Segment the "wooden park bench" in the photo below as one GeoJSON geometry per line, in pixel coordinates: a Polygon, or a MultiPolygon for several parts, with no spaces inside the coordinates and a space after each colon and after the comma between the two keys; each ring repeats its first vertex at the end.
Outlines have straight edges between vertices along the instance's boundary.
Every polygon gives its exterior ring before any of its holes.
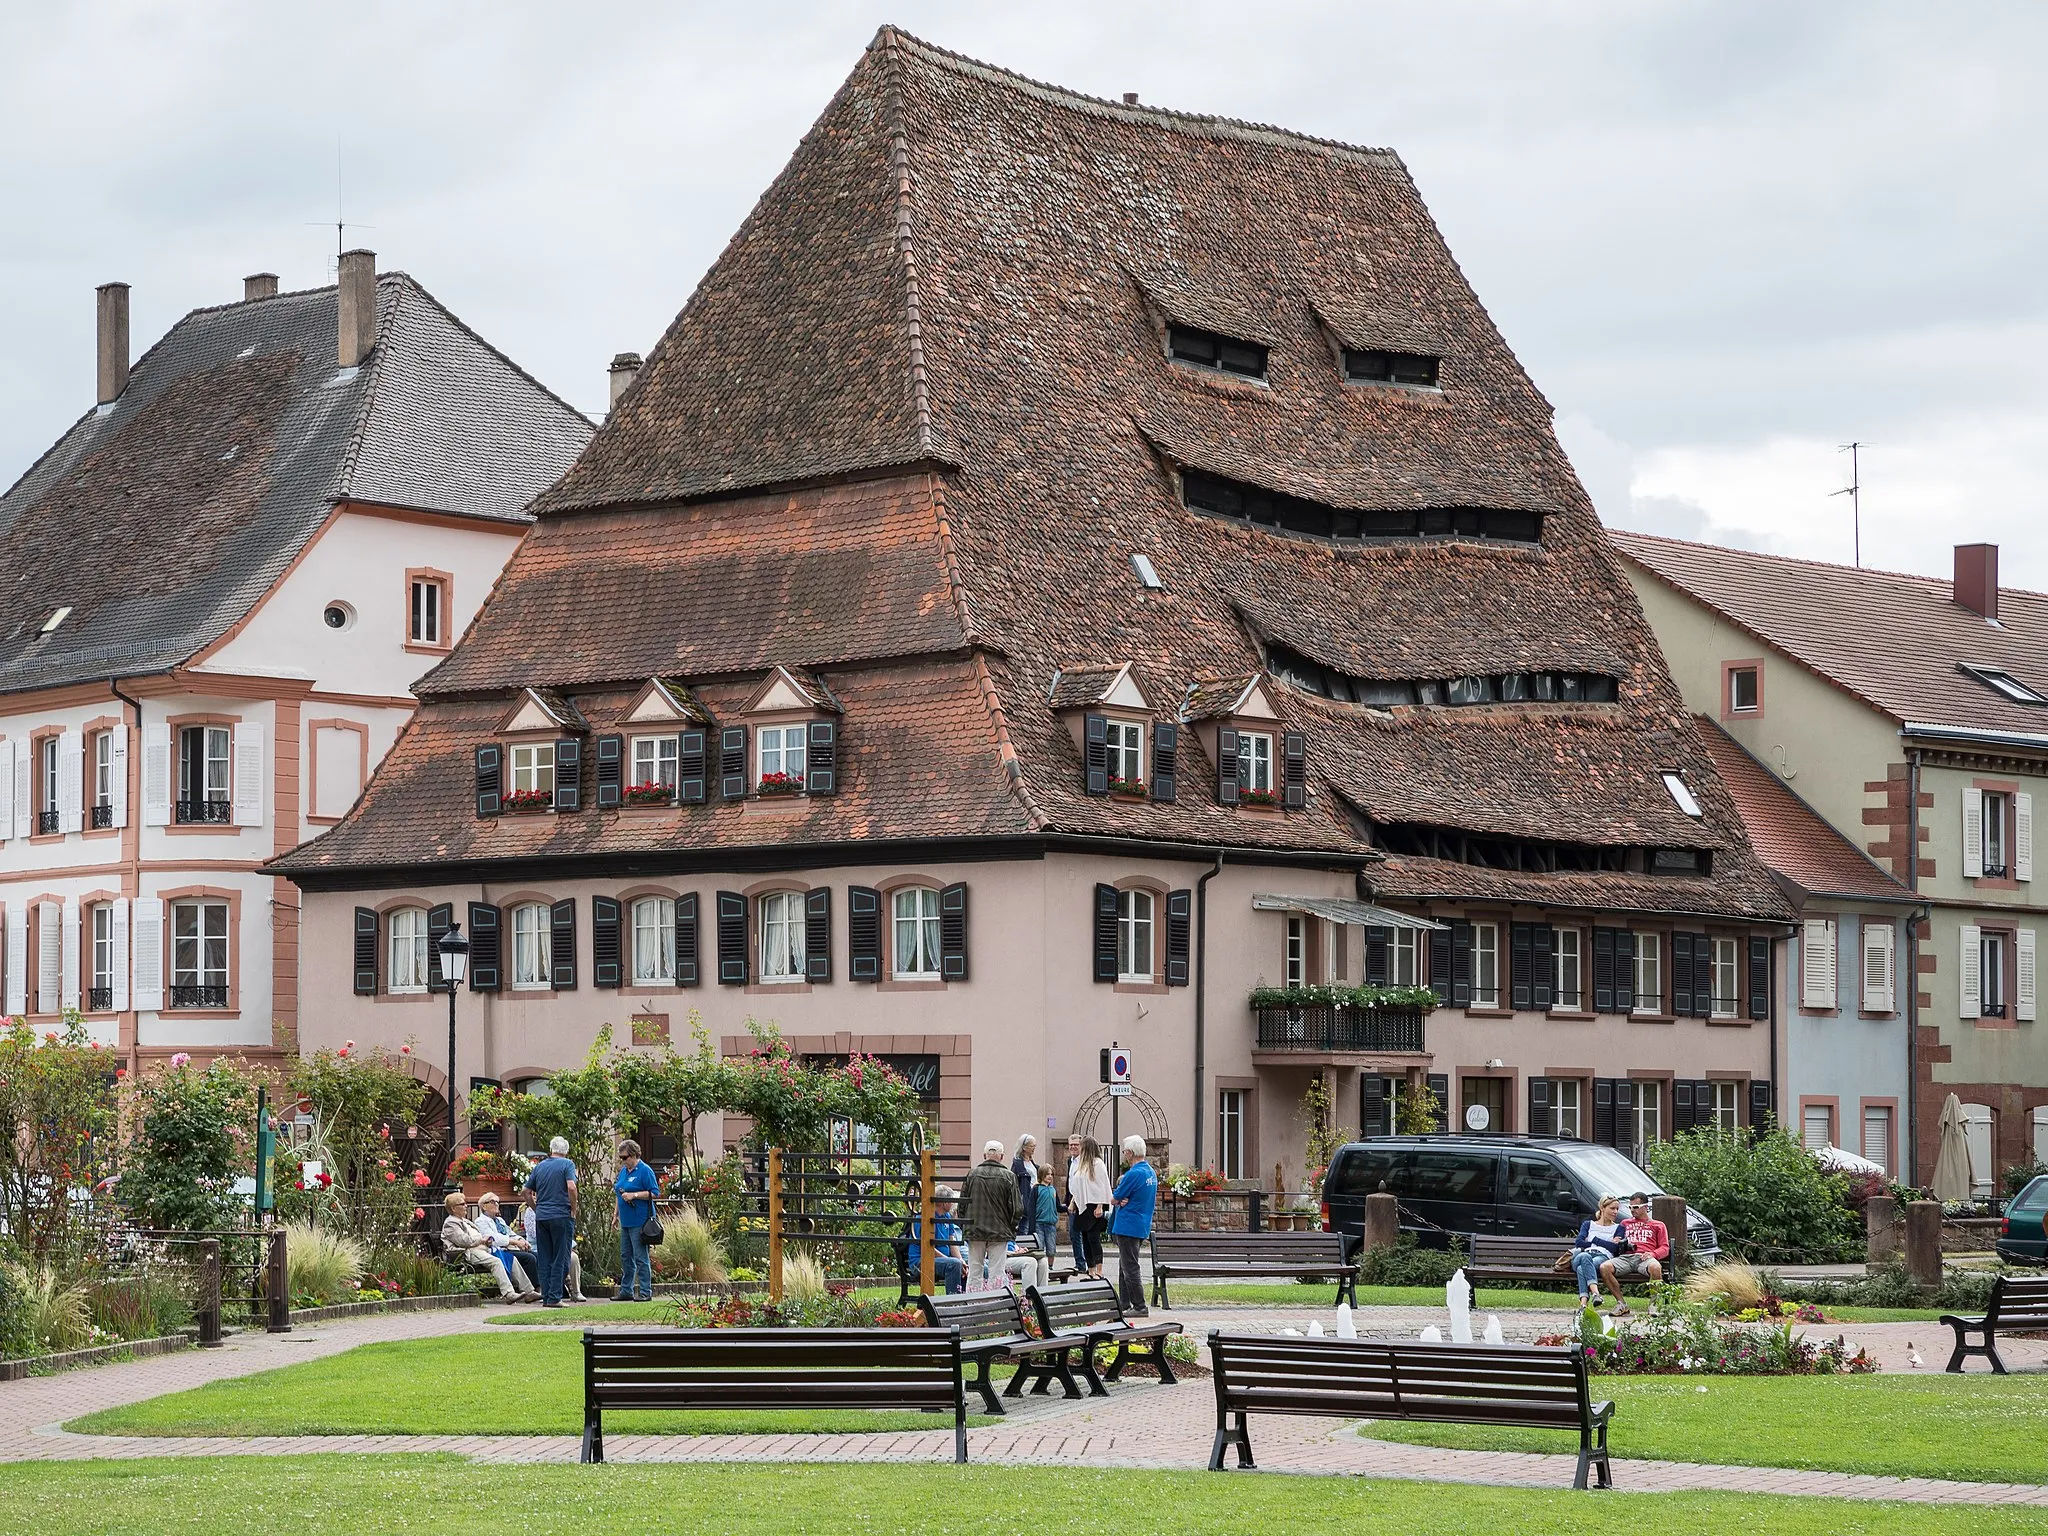
{"type": "Polygon", "coordinates": [[[1084,1395],[1072,1372],[1069,1356],[1079,1347],[1072,1340],[1034,1338],[1027,1330],[1019,1296],[1006,1289],[947,1296],[919,1296],[919,1305],[932,1328],[955,1328],[960,1335],[962,1359],[975,1364],[979,1373],[970,1385],[981,1394],[990,1414],[1002,1415],[1005,1411],[992,1387],[990,1367],[999,1360],[1015,1361],[1017,1367],[1005,1395],[1015,1398],[1035,1383],[1035,1394],[1044,1395],[1056,1379],[1070,1399],[1084,1395]]]}
{"type": "Polygon", "coordinates": [[[1488,1345],[1462,1346],[1405,1341],[1345,1340],[1218,1332],[1208,1336],[1218,1417],[1209,1470],[1223,1470],[1226,1447],[1236,1446],[1240,1467],[1254,1467],[1245,1417],[1252,1412],[1347,1418],[1505,1425],[1579,1431],[1580,1447],[1574,1488],[1587,1488],[1589,1469],[1597,1471],[1599,1487],[1612,1487],[1606,1435],[1614,1404],[1591,1401],[1585,1360],[1571,1347],[1488,1345]]]}
{"type": "Polygon", "coordinates": [[[1105,1381],[1114,1382],[1132,1359],[1155,1366],[1164,1384],[1177,1381],[1165,1354],[1166,1338],[1184,1331],[1179,1322],[1139,1320],[1135,1323],[1125,1318],[1113,1286],[1106,1280],[1075,1281],[1046,1290],[1033,1287],[1029,1290],[1042,1338],[1081,1346],[1076,1352],[1092,1395],[1107,1395],[1105,1381]],[[1115,1343],[1118,1352],[1105,1374],[1098,1374],[1094,1358],[1095,1348],[1102,1343],[1115,1343]],[[1150,1345],[1133,1353],[1133,1343],[1150,1345]]]}
{"type": "Polygon", "coordinates": [[[606,1410],[855,1409],[949,1411],[953,1414],[956,1463],[966,1461],[966,1411],[960,1335],[957,1329],[760,1329],[584,1330],[585,1416],[581,1461],[604,1462],[602,1415],[606,1410]]]}
{"type": "MultiPolygon", "coordinates": [[[[1571,1250],[1573,1239],[1569,1234],[1552,1237],[1516,1237],[1474,1233],[1470,1238],[1470,1254],[1463,1268],[1469,1282],[1475,1286],[1486,1282],[1513,1281],[1539,1285],[1577,1285],[1571,1270],[1560,1272],[1554,1268],[1557,1257],[1571,1250]]],[[[1621,1277],[1622,1285],[1648,1285],[1647,1279],[1621,1277]]]]}
{"type": "Polygon", "coordinates": [[[1344,1236],[1334,1232],[1275,1233],[1201,1232],[1155,1232],[1151,1239],[1154,1305],[1168,1307],[1168,1281],[1170,1276],[1336,1278],[1339,1286],[1337,1301],[1354,1303],[1358,1264],[1346,1261],[1344,1236]]]}
{"type": "Polygon", "coordinates": [[[1994,1373],[2006,1374],[2006,1368],[1996,1349],[1997,1334],[2048,1329],[2048,1277],[2017,1277],[2007,1275],[1996,1279],[1985,1314],[1975,1317],[1944,1315],[1938,1321],[1954,1330],[1955,1346],[1945,1371],[1961,1374],[1966,1357],[1981,1356],[1987,1359],[1994,1373]],[[1974,1345],[1969,1342],[1972,1333],[1980,1337],[1982,1342],[1974,1345]]]}

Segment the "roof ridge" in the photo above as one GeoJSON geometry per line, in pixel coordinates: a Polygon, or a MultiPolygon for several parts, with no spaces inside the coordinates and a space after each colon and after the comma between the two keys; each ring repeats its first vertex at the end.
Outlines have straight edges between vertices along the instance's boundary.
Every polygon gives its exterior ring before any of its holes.
{"type": "Polygon", "coordinates": [[[903,64],[895,32],[885,26],[876,40],[882,44],[885,72],[884,114],[890,138],[890,170],[896,184],[894,241],[904,288],[904,323],[913,408],[916,416],[919,452],[932,454],[932,408],[922,334],[922,318],[915,240],[915,179],[911,164],[902,82],[903,64]]]}
{"type": "Polygon", "coordinates": [[[1030,94],[1055,105],[1136,120],[1149,120],[1159,127],[1178,132],[1201,130],[1279,142],[1345,158],[1357,158],[1407,175],[1406,166],[1392,148],[1359,145],[1291,130],[1276,125],[1099,98],[1047,82],[933,44],[887,22],[880,27],[869,48],[912,51],[929,62],[964,75],[971,75],[1030,94]]]}
{"type": "MultiPolygon", "coordinates": [[[[1842,572],[1852,576],[1899,580],[1927,586],[1936,590],[1952,585],[1952,579],[1924,573],[1843,564],[1839,562],[1717,544],[1627,529],[1607,529],[1610,538],[1618,542],[1642,541],[1664,546],[1715,552],[1788,565],[1842,572]]],[[[1999,593],[2048,598],[2048,593],[2022,587],[2007,586],[2001,583],[1999,593]]]]}

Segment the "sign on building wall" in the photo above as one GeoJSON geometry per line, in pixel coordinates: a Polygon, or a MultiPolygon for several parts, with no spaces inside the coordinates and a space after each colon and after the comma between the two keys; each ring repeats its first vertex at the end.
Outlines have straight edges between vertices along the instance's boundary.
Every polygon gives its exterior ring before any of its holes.
{"type": "MultiPolygon", "coordinates": [[[[906,1054],[878,1053],[869,1058],[881,1061],[905,1079],[921,1101],[936,1102],[940,1097],[940,1057],[935,1054],[906,1054]]],[[[804,1065],[845,1067],[850,1059],[846,1054],[808,1054],[803,1057],[804,1065]]]]}

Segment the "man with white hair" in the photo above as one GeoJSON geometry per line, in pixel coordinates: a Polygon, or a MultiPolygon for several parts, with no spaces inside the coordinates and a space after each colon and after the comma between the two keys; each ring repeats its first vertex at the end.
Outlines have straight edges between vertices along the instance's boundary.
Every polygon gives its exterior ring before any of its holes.
{"type": "Polygon", "coordinates": [[[1020,1221],[1021,1206],[1016,1183],[1008,1167],[1004,1142],[990,1139],[985,1145],[982,1159],[963,1180],[961,1217],[968,1243],[967,1289],[980,1290],[989,1282],[998,1289],[1005,1284],[1004,1261],[1020,1221]],[[985,1270],[992,1281],[984,1282],[985,1270]]]}
{"type": "Polygon", "coordinates": [[[573,1252],[577,1191],[577,1169],[568,1157],[569,1143],[558,1135],[550,1140],[549,1157],[536,1164],[528,1175],[527,1185],[534,1195],[542,1306],[561,1307],[569,1260],[573,1252]]]}
{"type": "Polygon", "coordinates": [[[1113,1209],[1109,1229],[1117,1242],[1119,1254],[1119,1297],[1126,1316],[1143,1316],[1148,1314],[1140,1269],[1141,1245],[1150,1237],[1157,1200],[1158,1179],[1147,1157],[1144,1137],[1133,1134],[1122,1141],[1121,1152],[1126,1167],[1113,1192],[1113,1209]]]}

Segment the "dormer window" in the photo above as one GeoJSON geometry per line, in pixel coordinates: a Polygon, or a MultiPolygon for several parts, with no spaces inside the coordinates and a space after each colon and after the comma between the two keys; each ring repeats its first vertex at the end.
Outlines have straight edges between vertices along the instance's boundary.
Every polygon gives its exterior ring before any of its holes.
{"type": "Polygon", "coordinates": [[[1274,736],[1265,732],[1240,732],[1238,737],[1240,797],[1250,803],[1273,803],[1277,797],[1274,776],[1274,736]]]}
{"type": "Polygon", "coordinates": [[[1346,383],[1355,384],[1396,384],[1420,387],[1437,387],[1439,379],[1439,358],[1425,354],[1379,349],[1355,349],[1347,347],[1342,350],[1346,383]]]}
{"type": "MultiPolygon", "coordinates": [[[[758,718],[758,723],[728,725],[716,731],[716,770],[721,798],[728,800],[835,794],[838,787],[837,701],[821,679],[780,666],[773,669],[740,713],[758,718]]],[[[691,767],[686,746],[682,780],[688,786],[691,767]]]]}
{"type": "Polygon", "coordinates": [[[804,723],[784,726],[761,726],[757,734],[757,763],[756,786],[763,794],[790,794],[803,792],[807,766],[807,727],[804,723]]]}
{"type": "Polygon", "coordinates": [[[1219,805],[1298,809],[1306,806],[1306,736],[1301,732],[1285,730],[1262,677],[1255,675],[1200,680],[1191,687],[1181,709],[1216,767],[1216,797],[1219,805]]]}
{"type": "Polygon", "coordinates": [[[1340,508],[1185,466],[1179,471],[1184,504],[1192,511],[1288,533],[1343,542],[1372,543],[1430,538],[1535,543],[1541,539],[1542,513],[1516,508],[1457,507],[1374,509],[1340,508]]]}
{"type": "Polygon", "coordinates": [[[1171,323],[1168,327],[1168,353],[1173,360],[1191,366],[1263,381],[1267,374],[1268,350],[1265,345],[1191,327],[1171,323]]]}
{"type": "Polygon", "coordinates": [[[544,795],[552,799],[555,782],[555,742],[515,744],[510,750],[511,780],[510,790],[513,796],[530,795],[544,795]]]}

